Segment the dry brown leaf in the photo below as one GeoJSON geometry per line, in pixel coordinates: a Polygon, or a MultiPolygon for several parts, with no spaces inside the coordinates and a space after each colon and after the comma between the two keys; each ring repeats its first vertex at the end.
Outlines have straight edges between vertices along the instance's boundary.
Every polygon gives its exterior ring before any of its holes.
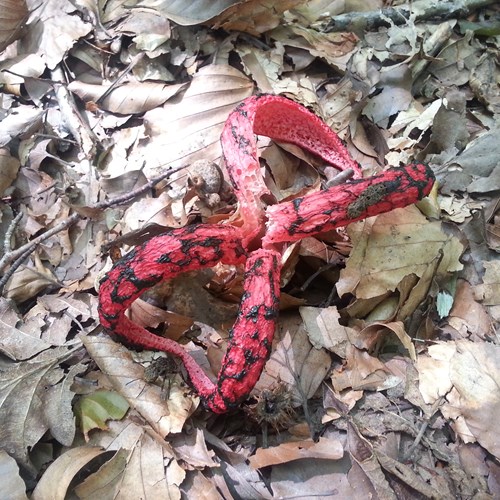
{"type": "Polygon", "coordinates": [[[9,45],[21,36],[22,29],[28,16],[28,11],[25,0],[0,0],[0,53],[9,45]]]}
{"type": "MultiPolygon", "coordinates": [[[[187,84],[183,84],[167,85],[162,83],[148,82],[141,82],[139,83],[129,82],[115,88],[101,101],[99,101],[99,107],[110,112],[122,114],[126,115],[131,114],[140,114],[158,107],[183,90],[187,84]]],[[[85,102],[93,101],[97,102],[102,95],[110,88],[110,85],[96,85],[74,80],[68,85],[68,89],[77,95],[85,102]]]]}
{"type": "Polygon", "coordinates": [[[214,452],[208,449],[203,430],[197,428],[189,433],[178,434],[170,437],[170,442],[175,449],[175,453],[177,458],[184,461],[194,468],[213,467],[217,465],[214,452]]]}
{"type": "Polygon", "coordinates": [[[199,159],[214,161],[221,156],[220,136],[224,122],[232,109],[242,100],[252,94],[253,84],[240,72],[228,66],[222,65],[210,65],[202,68],[195,74],[189,87],[181,98],[171,100],[162,107],[148,112],[144,117],[147,134],[151,141],[144,147],[135,148],[130,154],[132,161],[137,154],[146,164],[145,171],[147,175],[157,172],[158,168],[168,165],[173,168],[191,163],[199,159]]]}
{"type": "Polygon", "coordinates": [[[35,267],[23,267],[16,271],[6,285],[4,295],[8,298],[18,303],[22,303],[31,298],[36,296],[39,292],[49,286],[53,286],[60,287],[60,283],[50,270],[48,266],[44,265],[39,257],[38,253],[35,253],[35,267]]]}
{"type": "Polygon", "coordinates": [[[269,360],[266,365],[265,369],[255,388],[258,392],[277,385],[282,381],[290,386],[294,394],[294,400],[299,403],[312,397],[322,382],[330,367],[331,361],[329,354],[322,349],[313,348],[307,338],[307,333],[300,318],[295,314],[281,315],[279,327],[276,337],[278,341],[269,360]]]}
{"type": "Polygon", "coordinates": [[[445,233],[440,222],[429,222],[414,206],[394,210],[385,214],[348,226],[348,230],[353,243],[353,250],[337,284],[337,289],[340,296],[350,292],[360,299],[367,299],[383,295],[388,291],[394,291],[404,277],[413,274],[422,277],[427,269],[442,253],[443,257],[437,270],[437,276],[462,269],[462,264],[458,261],[464,249],[458,239],[445,233]]]}
{"type": "Polygon", "coordinates": [[[161,441],[153,438],[144,431],[131,450],[121,450],[97,472],[89,477],[75,489],[79,498],[91,499],[98,498],[128,498],[135,499],[142,498],[147,499],[180,498],[179,486],[184,479],[186,473],[162,445],[161,441]]]}
{"type": "Polygon", "coordinates": [[[161,388],[156,385],[145,383],[144,378],[144,368],[137,363],[133,362],[129,351],[107,337],[85,337],[81,339],[90,355],[102,371],[109,379],[117,392],[126,398],[131,407],[135,409],[151,426],[157,433],[163,437],[176,432],[181,432],[184,424],[189,415],[195,408],[193,401],[186,390],[177,383],[171,384],[168,401],[163,399],[161,388]]]}
{"type": "Polygon", "coordinates": [[[275,447],[267,448],[258,448],[253,456],[249,460],[252,467],[256,469],[272,465],[287,463],[294,460],[301,459],[318,459],[339,460],[344,454],[344,448],[340,441],[322,437],[316,442],[311,440],[287,442],[275,447]]]}
{"type": "Polygon", "coordinates": [[[483,261],[483,265],[485,269],[485,273],[483,277],[483,284],[475,286],[475,294],[485,305],[492,306],[498,306],[500,303],[500,263],[499,259],[494,261],[483,261]]]}
{"type": "Polygon", "coordinates": [[[6,189],[10,186],[17,176],[18,171],[20,166],[19,160],[9,154],[9,151],[5,148],[0,148],[0,196],[4,195],[6,189]]]}
{"type": "Polygon", "coordinates": [[[345,358],[346,347],[349,340],[349,336],[348,331],[352,329],[339,324],[340,314],[335,306],[331,306],[327,308],[305,307],[298,308],[304,322],[304,326],[308,334],[309,340],[317,349],[322,347],[336,354],[341,358],[345,358]]]}
{"type": "Polygon", "coordinates": [[[479,443],[495,457],[500,457],[500,441],[497,435],[498,416],[500,412],[500,392],[498,388],[500,384],[500,347],[489,343],[474,343],[464,340],[456,342],[456,351],[450,361],[450,380],[460,396],[458,401],[453,402],[452,411],[461,413],[469,430],[479,443]]]}
{"type": "Polygon", "coordinates": [[[394,373],[389,365],[384,363],[367,352],[348,345],[346,352],[346,360],[345,367],[338,371],[332,372],[332,384],[336,392],[341,392],[347,388],[351,388],[355,390],[372,390],[376,391],[385,390],[396,386],[401,383],[403,379],[400,373],[394,373]]]}
{"type": "Polygon", "coordinates": [[[92,447],[76,447],[67,451],[53,462],[49,466],[39,481],[33,493],[31,498],[35,500],[58,499],[62,499],[66,497],[69,487],[75,476],[95,458],[106,452],[100,448],[92,447]]]}
{"type": "MultiPolygon", "coordinates": [[[[36,477],[36,469],[31,463],[28,451],[35,446],[47,431],[51,430],[52,435],[57,435],[57,430],[52,429],[52,425],[60,425],[66,427],[66,422],[57,422],[56,415],[68,417],[73,421],[73,416],[71,412],[71,397],[68,397],[68,386],[60,390],[56,387],[64,380],[65,374],[59,365],[68,359],[76,351],[61,347],[45,350],[27,362],[17,363],[12,363],[0,372],[0,419],[2,423],[0,430],[0,441],[5,449],[32,475],[36,477]],[[59,397],[55,394],[48,395],[47,387],[54,387],[54,391],[58,392],[59,397]],[[61,405],[69,405],[63,409],[61,405]],[[47,404],[50,398],[51,404],[47,404]]],[[[70,434],[63,432],[65,438],[70,434]]]]}
{"type": "Polygon", "coordinates": [[[284,12],[302,3],[302,0],[281,0],[279,3],[271,0],[246,0],[237,3],[223,12],[216,18],[212,20],[216,28],[221,27],[226,30],[240,31],[256,35],[266,32],[278,25],[284,12]]]}
{"type": "Polygon", "coordinates": [[[493,327],[491,319],[483,306],[475,301],[473,291],[471,286],[466,280],[458,280],[456,293],[454,299],[452,308],[447,319],[448,325],[457,331],[463,339],[471,335],[473,340],[480,338],[485,340],[491,335],[493,335],[493,327]]]}
{"type": "Polygon", "coordinates": [[[5,298],[0,298],[0,351],[6,356],[13,360],[19,360],[28,359],[49,348],[50,344],[41,338],[44,321],[37,318],[30,319],[25,324],[20,323],[21,317],[16,311],[14,304],[5,298]]]}
{"type": "MultiPolygon", "coordinates": [[[[208,21],[235,4],[241,4],[241,2],[234,0],[195,0],[188,3],[182,2],[175,0],[140,0],[135,2],[138,7],[149,8],[159,13],[178,24],[185,26],[196,25],[208,21]]],[[[127,7],[132,6],[128,2],[127,7]]]]}
{"type": "Polygon", "coordinates": [[[70,48],[81,38],[88,34],[92,28],[92,24],[85,23],[74,5],[63,0],[46,0],[33,10],[29,30],[20,42],[20,51],[26,53],[34,53],[43,58],[48,68],[52,70],[56,68],[70,48]]]}

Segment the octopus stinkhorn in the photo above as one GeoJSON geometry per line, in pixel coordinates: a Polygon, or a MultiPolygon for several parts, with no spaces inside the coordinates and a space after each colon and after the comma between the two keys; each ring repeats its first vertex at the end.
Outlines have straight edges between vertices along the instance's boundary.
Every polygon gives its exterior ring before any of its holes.
{"type": "Polygon", "coordinates": [[[231,112],[224,126],[221,138],[223,157],[238,200],[242,226],[199,224],[169,231],[153,238],[134,249],[114,265],[101,281],[99,291],[99,314],[101,323],[106,330],[121,335],[133,344],[170,353],[179,357],[184,365],[191,385],[207,408],[216,413],[226,412],[246,399],[256,383],[269,356],[279,310],[281,250],[287,243],[414,203],[428,194],[434,182],[434,176],[430,168],[422,164],[412,164],[399,168],[391,168],[376,176],[362,179],[360,169],[336,134],[315,115],[299,104],[280,96],[262,95],[247,98],[231,112]],[[216,382],[212,382],[190,355],[176,342],[153,334],[129,320],[125,314],[126,310],[145,290],[162,281],[186,272],[213,266],[219,262],[245,265],[244,290],[236,321],[230,332],[228,345],[216,382]],[[340,170],[352,169],[354,179],[343,184],[290,201],[267,206],[264,200],[271,196],[264,182],[257,154],[255,134],[265,135],[277,140],[295,144],[313,153],[340,170]]]}

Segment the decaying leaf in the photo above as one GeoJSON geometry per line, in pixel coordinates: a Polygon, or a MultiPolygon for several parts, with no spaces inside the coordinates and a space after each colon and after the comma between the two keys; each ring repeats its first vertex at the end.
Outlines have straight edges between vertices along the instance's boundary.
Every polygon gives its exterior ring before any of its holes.
{"type": "Polygon", "coordinates": [[[162,398],[161,388],[155,385],[150,385],[144,381],[144,368],[137,363],[133,362],[129,351],[107,338],[101,337],[87,337],[82,339],[86,348],[104,373],[108,377],[116,391],[125,397],[130,405],[163,437],[173,432],[180,432],[190,411],[194,410],[194,404],[184,388],[177,383],[171,385],[168,400],[162,398]]]}
{"type": "MultiPolygon", "coordinates": [[[[384,295],[388,291],[394,291],[404,277],[411,274],[421,277],[442,252],[443,256],[437,270],[438,275],[457,271],[462,268],[459,258],[463,250],[462,246],[456,238],[445,233],[440,223],[430,222],[414,207],[407,207],[349,226],[348,230],[352,238],[354,247],[345,269],[341,273],[341,277],[337,285],[338,294],[352,293],[360,300],[384,295]],[[422,248],[427,249],[423,253],[422,248]]],[[[428,287],[433,276],[428,276],[428,287]]]]}

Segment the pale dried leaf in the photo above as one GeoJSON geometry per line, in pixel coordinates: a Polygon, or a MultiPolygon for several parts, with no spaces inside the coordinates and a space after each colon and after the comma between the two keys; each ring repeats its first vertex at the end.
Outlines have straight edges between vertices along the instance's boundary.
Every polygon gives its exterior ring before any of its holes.
{"type": "Polygon", "coordinates": [[[21,36],[22,28],[28,16],[28,11],[25,0],[0,0],[0,53],[10,44],[21,36]]]}
{"type": "Polygon", "coordinates": [[[19,324],[21,319],[15,308],[14,304],[5,298],[0,298],[0,351],[11,359],[16,360],[28,359],[49,348],[50,344],[40,338],[43,322],[41,323],[36,320],[23,324],[19,324]]]}
{"type": "Polygon", "coordinates": [[[437,258],[443,255],[436,274],[441,275],[459,270],[464,266],[458,261],[464,249],[458,239],[444,232],[440,222],[429,222],[414,206],[394,210],[385,214],[349,226],[348,230],[353,242],[353,250],[337,284],[337,289],[340,296],[350,292],[358,298],[367,299],[383,295],[388,291],[394,291],[404,277],[413,274],[422,277],[428,266],[432,266],[437,258]]]}
{"type": "MultiPolygon", "coordinates": [[[[110,112],[122,114],[126,115],[131,114],[140,114],[153,109],[164,103],[185,88],[186,84],[167,85],[162,83],[148,82],[134,83],[132,81],[114,88],[102,101],[99,101],[99,107],[110,112]]],[[[97,102],[102,95],[110,88],[110,85],[96,85],[74,80],[68,85],[68,89],[80,97],[83,101],[88,102],[90,101],[97,102]]]]}
{"type": "Polygon", "coordinates": [[[161,388],[156,385],[149,384],[144,381],[144,368],[137,363],[133,362],[129,351],[107,337],[86,337],[82,340],[89,353],[99,367],[108,377],[116,391],[125,397],[131,406],[163,437],[171,433],[180,432],[190,412],[194,410],[194,403],[185,390],[176,383],[171,385],[169,393],[169,399],[165,401],[162,397],[161,388]]]}
{"type": "Polygon", "coordinates": [[[28,32],[21,41],[21,50],[25,53],[34,53],[43,58],[49,69],[53,70],[60,62],[69,49],[81,38],[88,34],[92,28],[92,24],[84,22],[72,3],[61,0],[47,0],[39,4],[39,8],[34,9],[28,32]]]}
{"type": "Polygon", "coordinates": [[[175,450],[176,455],[179,459],[184,461],[194,468],[212,467],[216,466],[215,453],[207,448],[204,432],[200,429],[193,429],[192,432],[180,434],[171,437],[170,441],[175,450]]]}
{"type": "Polygon", "coordinates": [[[210,65],[202,68],[195,74],[189,87],[181,98],[169,101],[162,107],[148,112],[144,117],[147,135],[151,138],[149,144],[142,148],[135,148],[131,153],[132,159],[138,154],[146,164],[145,173],[156,172],[159,167],[167,165],[173,168],[188,164],[200,159],[214,161],[221,156],[220,135],[227,116],[238,103],[252,93],[253,85],[242,73],[228,66],[222,65],[210,65]]]}
{"type": "Polygon", "coordinates": [[[291,387],[295,401],[302,402],[312,397],[322,382],[330,367],[331,361],[329,354],[322,349],[317,349],[312,346],[307,339],[307,333],[300,318],[296,315],[289,314],[280,316],[279,329],[276,336],[278,341],[269,360],[266,365],[265,369],[256,386],[257,391],[268,389],[274,385],[284,382],[291,387]]]}
{"type": "Polygon", "coordinates": [[[475,294],[485,305],[496,306],[500,304],[500,263],[499,259],[494,261],[483,261],[483,265],[485,269],[485,273],[483,277],[483,284],[475,286],[475,294]]]}
{"type": "Polygon", "coordinates": [[[447,343],[438,343],[429,347],[427,355],[419,355],[416,366],[419,374],[419,389],[426,404],[433,405],[435,401],[444,396],[450,391],[453,385],[450,378],[450,362],[456,351],[456,348],[453,342],[447,343]]]}
{"type": "Polygon", "coordinates": [[[300,314],[304,322],[304,326],[308,334],[309,339],[315,348],[323,347],[333,352],[342,358],[345,358],[345,354],[346,346],[349,341],[349,336],[348,332],[350,328],[340,325],[339,321],[340,315],[335,305],[327,308],[303,307],[299,308],[300,314]]]}
{"type": "Polygon", "coordinates": [[[227,9],[213,21],[216,27],[221,27],[227,30],[240,31],[250,33],[256,35],[270,30],[278,25],[284,11],[288,10],[303,2],[300,0],[281,0],[279,3],[271,0],[245,0],[227,9]]]}
{"type": "Polygon", "coordinates": [[[65,499],[68,492],[68,489],[75,476],[95,458],[106,452],[100,448],[92,447],[77,447],[69,450],[54,461],[47,469],[39,481],[31,497],[34,500],[59,499],[65,499]]]}
{"type": "Polygon", "coordinates": [[[216,16],[234,4],[241,4],[241,2],[234,0],[195,0],[188,3],[175,0],[139,0],[136,4],[141,7],[153,9],[163,15],[167,18],[181,25],[188,26],[203,23],[216,16]]]}
{"type": "Polygon", "coordinates": [[[316,442],[311,440],[290,442],[269,448],[258,448],[255,453],[250,459],[250,465],[255,468],[260,468],[272,465],[285,463],[299,459],[318,459],[339,460],[344,454],[344,448],[340,441],[322,437],[316,442]]]}
{"type": "MultiPolygon", "coordinates": [[[[0,440],[5,449],[31,472],[36,473],[29,459],[28,451],[38,442],[50,427],[46,414],[47,393],[46,388],[57,385],[65,376],[63,370],[57,365],[69,357],[73,351],[61,347],[45,351],[29,361],[22,363],[15,363],[0,373],[0,419],[3,423],[0,429],[0,440]]],[[[68,403],[68,397],[64,402],[68,403]]]]}
{"type": "Polygon", "coordinates": [[[37,253],[35,255],[35,267],[23,267],[17,270],[12,276],[5,287],[4,293],[7,298],[19,303],[21,303],[35,296],[42,290],[51,285],[61,286],[60,284],[49,268],[43,264],[37,253]]]}
{"type": "Polygon", "coordinates": [[[355,488],[349,484],[347,473],[353,465],[346,453],[343,459],[332,460],[312,459],[298,460],[280,465],[276,465],[271,468],[270,483],[274,496],[281,498],[336,498],[357,498],[358,487],[355,488]]]}
{"type": "Polygon", "coordinates": [[[4,450],[0,450],[0,483],[2,486],[2,496],[7,500],[27,500],[25,483],[20,476],[19,472],[19,468],[14,459],[9,456],[4,450]]]}
{"type": "Polygon", "coordinates": [[[497,389],[500,385],[500,347],[487,343],[477,343],[461,340],[456,343],[457,349],[450,362],[450,379],[459,394],[459,400],[453,404],[454,410],[461,413],[471,433],[486,450],[496,457],[500,457],[500,443],[498,439],[496,430],[500,408],[500,393],[497,389]]]}
{"type": "Polygon", "coordinates": [[[34,106],[22,105],[14,110],[5,117],[2,118],[0,130],[0,148],[10,143],[13,138],[25,138],[31,135],[40,126],[44,111],[36,108],[34,106]]]}

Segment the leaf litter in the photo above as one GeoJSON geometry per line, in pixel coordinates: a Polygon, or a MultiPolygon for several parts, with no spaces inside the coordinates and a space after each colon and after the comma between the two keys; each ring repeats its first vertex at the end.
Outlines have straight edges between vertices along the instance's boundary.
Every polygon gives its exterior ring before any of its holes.
{"type": "MultiPolygon", "coordinates": [[[[331,495],[389,498],[493,498],[499,496],[498,442],[494,425],[498,409],[498,205],[498,37],[452,19],[427,18],[425,0],[405,19],[384,18],[380,28],[367,30],[354,23],[352,32],[335,32],[330,21],[352,15],[332,2],[194,2],[187,8],[176,2],[22,2],[2,1],[0,11],[13,14],[0,19],[0,81],[3,89],[0,112],[1,271],[4,297],[0,302],[0,373],[1,459],[13,497],[60,498],[67,496],[141,498],[181,497],[242,498],[331,495]],[[102,246],[127,233],[129,247],[156,224],[173,228],[199,220],[218,222],[232,217],[232,198],[220,182],[214,203],[197,187],[207,184],[210,170],[188,169],[197,160],[220,161],[220,132],[230,110],[255,91],[283,94],[309,106],[342,136],[351,152],[368,174],[415,159],[431,164],[440,187],[418,207],[400,209],[303,242],[287,251],[283,275],[283,311],[273,352],[250,402],[233,415],[216,417],[201,410],[176,365],[148,382],[145,372],[155,364],[159,353],[134,352],[98,334],[94,284],[105,270],[102,246]],[[167,168],[185,167],[142,196],[105,209],[97,205],[106,197],[132,192],[167,168]],[[126,400],[118,413],[113,402],[126,400]],[[51,237],[34,240],[52,229],[51,237]]],[[[235,308],[241,293],[241,270],[218,267],[207,277],[182,277],[183,292],[172,283],[151,293],[131,310],[135,320],[183,342],[209,373],[217,373],[235,308]]],[[[259,141],[269,187],[278,199],[317,190],[325,179],[318,161],[292,147],[259,141]]],[[[498,5],[471,13],[472,26],[498,24],[498,5]]],[[[383,6],[375,0],[364,4],[367,15],[383,6]]]]}

